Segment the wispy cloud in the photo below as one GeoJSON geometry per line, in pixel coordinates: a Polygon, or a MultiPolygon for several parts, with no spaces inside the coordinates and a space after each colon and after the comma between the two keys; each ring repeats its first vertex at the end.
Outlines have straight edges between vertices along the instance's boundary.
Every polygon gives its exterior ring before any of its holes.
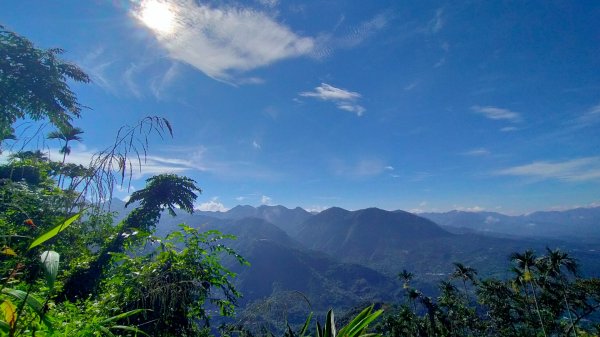
{"type": "Polygon", "coordinates": [[[336,45],[343,48],[351,48],[355,47],[359,45],[378,31],[383,29],[387,25],[388,21],[388,17],[384,14],[378,14],[371,19],[362,23],[356,27],[353,27],[350,33],[337,40],[336,45]]]}
{"type": "Polygon", "coordinates": [[[476,105],[471,107],[471,110],[477,113],[485,116],[486,118],[494,120],[505,120],[514,123],[520,122],[522,119],[520,113],[505,109],[492,106],[480,106],[476,105]]]}
{"type": "Polygon", "coordinates": [[[497,171],[496,174],[501,175],[528,177],[537,180],[547,180],[551,179],[556,180],[573,182],[594,181],[600,181],[600,157],[587,157],[563,161],[539,161],[524,165],[516,166],[497,171]]]}
{"type": "Polygon", "coordinates": [[[321,100],[334,102],[339,109],[355,113],[360,117],[367,110],[360,105],[359,105],[354,102],[362,96],[358,93],[335,87],[326,83],[322,83],[320,86],[316,87],[314,91],[304,92],[299,93],[299,96],[316,98],[321,100]]]}
{"type": "Polygon", "coordinates": [[[107,58],[104,47],[98,46],[85,55],[79,63],[85,72],[88,73],[94,83],[98,85],[106,91],[114,94],[115,92],[114,84],[110,80],[107,74],[108,69],[113,65],[113,61],[107,58]]]}
{"type": "Polygon", "coordinates": [[[478,149],[473,149],[462,153],[460,154],[467,156],[486,156],[490,154],[491,152],[488,150],[484,148],[476,148],[478,149]]]}
{"type": "Polygon", "coordinates": [[[586,111],[578,118],[577,117],[576,123],[581,127],[589,126],[600,122],[600,103],[590,108],[586,111]]]}
{"type": "Polygon", "coordinates": [[[219,80],[232,81],[240,73],[268,65],[279,60],[310,54],[314,47],[314,39],[297,35],[289,27],[277,22],[266,13],[248,8],[222,6],[218,8],[185,0],[161,1],[173,17],[172,26],[167,29],[159,29],[148,24],[144,17],[144,6],[156,0],[146,0],[131,13],[134,17],[147,24],[156,37],[160,45],[167,50],[170,57],[191,65],[209,76],[219,80]]]}
{"type": "Polygon", "coordinates": [[[336,49],[349,49],[354,48],[364,43],[378,32],[386,28],[390,19],[388,13],[379,13],[370,19],[353,26],[348,27],[344,27],[345,16],[343,16],[338,20],[331,32],[323,33],[319,34],[315,40],[315,47],[311,53],[311,56],[320,59],[331,56],[336,49]]]}
{"type": "Polygon", "coordinates": [[[436,10],[436,12],[434,18],[432,18],[429,22],[428,26],[428,30],[432,33],[437,33],[443,28],[445,24],[444,15],[444,9],[440,8],[436,10]]]}
{"type": "Polygon", "coordinates": [[[387,165],[382,161],[378,159],[374,159],[361,159],[353,163],[349,163],[338,159],[331,161],[331,165],[334,175],[352,178],[361,178],[379,175],[380,174],[386,171],[392,171],[391,166],[387,165]]]}

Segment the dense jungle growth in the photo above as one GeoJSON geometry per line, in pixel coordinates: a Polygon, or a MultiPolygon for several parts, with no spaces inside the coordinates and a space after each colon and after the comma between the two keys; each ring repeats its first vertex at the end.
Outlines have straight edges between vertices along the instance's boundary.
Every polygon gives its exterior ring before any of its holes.
{"type": "MultiPolygon", "coordinates": [[[[6,159],[0,166],[0,336],[197,336],[218,333],[231,336],[274,335],[264,330],[256,331],[234,324],[211,330],[211,317],[233,315],[239,293],[233,284],[234,274],[223,265],[222,259],[229,255],[242,264],[248,264],[245,259],[226,245],[231,236],[214,231],[202,232],[187,225],[163,238],[155,235],[156,226],[164,213],[190,212],[201,189],[194,180],[173,174],[160,174],[147,179],[145,188],[132,193],[127,205],[133,209],[123,220],[116,222],[106,203],[117,185],[127,185],[135,166],[143,162],[151,135],[168,136],[173,132],[168,120],[158,117],[147,117],[137,124],[120,128],[114,143],[95,155],[88,166],[67,163],[72,143],[82,141],[84,131],[72,125],[84,108],[69,87],[68,81],[88,83],[90,79],[81,69],[60,59],[61,49],[40,50],[26,39],[0,26],[0,147],[6,159]],[[30,147],[26,134],[16,135],[15,125],[19,120],[54,127],[46,137],[60,146],[62,157],[57,161],[42,150],[30,147]]],[[[580,277],[576,260],[562,251],[550,249],[540,257],[529,251],[511,256],[513,275],[509,280],[478,278],[475,270],[457,262],[451,279],[439,283],[440,296],[432,298],[412,287],[413,274],[405,270],[398,275],[405,295],[398,303],[378,303],[343,319],[344,327],[337,328],[332,310],[325,318],[323,326],[313,323],[311,314],[299,329],[288,326],[285,336],[354,337],[378,334],[387,336],[597,336],[599,327],[595,314],[600,306],[600,279],[580,277]]]]}

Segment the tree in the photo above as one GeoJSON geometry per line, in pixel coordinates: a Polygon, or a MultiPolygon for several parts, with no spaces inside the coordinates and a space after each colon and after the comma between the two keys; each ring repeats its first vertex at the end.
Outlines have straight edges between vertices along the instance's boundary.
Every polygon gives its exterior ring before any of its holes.
{"type": "MultiPolygon", "coordinates": [[[[82,139],[80,136],[84,131],[77,127],[65,127],[55,131],[50,132],[47,136],[48,139],[59,139],[65,142],[62,148],[58,151],[63,155],[61,167],[65,164],[66,158],[71,152],[71,148],[68,144],[72,141],[81,141],[82,139]]],[[[58,186],[62,186],[61,183],[62,173],[58,180],[58,186]]]]}
{"type": "Polygon", "coordinates": [[[466,266],[461,263],[456,262],[452,264],[454,264],[455,268],[454,272],[452,274],[452,278],[461,279],[463,283],[465,298],[466,303],[468,303],[468,294],[467,290],[466,281],[469,280],[472,282],[475,282],[475,276],[477,272],[473,267],[466,266]]]}
{"type": "Polygon", "coordinates": [[[64,146],[58,151],[65,156],[63,156],[63,163],[65,160],[66,156],[71,153],[71,148],[69,145],[69,141],[80,141],[82,140],[80,136],[84,131],[77,127],[68,127],[62,129],[50,132],[47,136],[48,139],[58,139],[64,141],[64,146]]]}
{"type": "Polygon", "coordinates": [[[404,270],[398,274],[398,278],[402,281],[403,281],[403,288],[405,289],[409,288],[409,284],[412,279],[414,278],[414,274],[410,272],[409,273],[406,269],[402,269],[404,270]]]}
{"type": "Polygon", "coordinates": [[[534,284],[535,282],[535,278],[532,269],[536,264],[536,256],[532,250],[526,250],[523,254],[519,253],[515,253],[511,254],[510,258],[516,265],[514,271],[517,275],[517,280],[522,283],[525,282],[524,288],[527,296],[527,285],[529,284],[531,288],[531,292],[533,297],[537,315],[539,320],[540,325],[544,336],[547,336],[545,327],[544,323],[538,303],[537,296],[537,290],[534,284]]]}
{"type": "Polygon", "coordinates": [[[83,107],[79,102],[67,83],[68,80],[86,83],[90,82],[89,76],[76,66],[60,59],[59,55],[63,53],[63,49],[53,48],[45,50],[36,48],[32,42],[0,25],[0,140],[15,134],[12,126],[17,120],[27,118],[34,120],[47,119],[58,128],[71,127],[71,119],[79,117],[83,107]]]}

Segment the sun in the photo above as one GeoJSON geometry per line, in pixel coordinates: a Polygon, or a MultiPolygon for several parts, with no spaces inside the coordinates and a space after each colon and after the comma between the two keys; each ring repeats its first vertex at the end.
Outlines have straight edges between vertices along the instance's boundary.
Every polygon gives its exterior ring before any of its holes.
{"type": "Polygon", "coordinates": [[[148,0],[142,2],[138,12],[136,15],[146,26],[158,33],[165,34],[172,33],[175,28],[175,15],[171,5],[165,1],[157,0],[148,0]]]}

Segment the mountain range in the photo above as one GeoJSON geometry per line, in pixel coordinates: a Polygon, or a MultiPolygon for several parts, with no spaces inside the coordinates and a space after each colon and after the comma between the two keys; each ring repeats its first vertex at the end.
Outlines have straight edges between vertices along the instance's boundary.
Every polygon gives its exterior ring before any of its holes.
{"type": "MultiPolygon", "coordinates": [[[[177,224],[182,223],[202,229],[216,229],[223,233],[235,235],[237,240],[226,243],[247,259],[251,265],[244,267],[225,261],[237,274],[236,285],[244,295],[240,303],[240,317],[257,314],[259,308],[283,308],[290,321],[305,319],[308,310],[321,313],[332,307],[341,310],[349,309],[360,303],[399,301],[403,293],[397,274],[405,268],[416,275],[413,285],[425,292],[434,295],[438,281],[449,277],[453,271],[453,262],[461,262],[478,270],[481,277],[491,276],[506,277],[510,267],[509,254],[531,249],[544,254],[546,247],[557,248],[567,251],[580,260],[586,274],[600,274],[600,254],[593,239],[599,237],[600,208],[579,209],[562,212],[540,212],[514,217],[488,212],[475,213],[461,212],[414,214],[402,211],[389,211],[373,208],[351,211],[336,207],[314,214],[299,208],[291,209],[281,206],[237,206],[226,212],[198,212],[172,217],[164,214],[157,228],[157,235],[164,235],[178,228],[177,224]],[[582,233],[567,234],[569,228],[580,228],[587,233],[588,243],[578,239],[582,233]],[[560,227],[560,220],[568,225],[560,227]]],[[[123,217],[126,211],[121,201],[113,201],[113,208],[123,217]]]]}

